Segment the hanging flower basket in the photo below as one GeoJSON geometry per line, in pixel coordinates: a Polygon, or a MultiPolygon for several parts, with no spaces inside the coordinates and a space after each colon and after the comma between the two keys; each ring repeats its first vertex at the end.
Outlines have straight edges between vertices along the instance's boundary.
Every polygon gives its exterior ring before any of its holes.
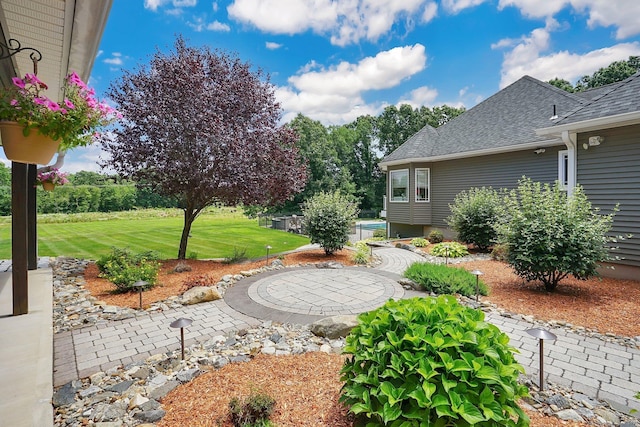
{"type": "Polygon", "coordinates": [[[44,190],[49,192],[54,191],[55,187],[55,184],[51,182],[43,182],[42,185],[44,190]]]}
{"type": "Polygon", "coordinates": [[[58,149],[60,142],[39,133],[37,129],[30,129],[29,136],[24,136],[23,132],[24,127],[17,122],[9,121],[0,121],[0,136],[4,152],[7,158],[12,161],[21,163],[38,164],[48,164],[58,149]]]}
{"type": "Polygon", "coordinates": [[[64,151],[79,146],[86,146],[102,136],[96,131],[101,127],[106,126],[122,116],[108,105],[95,99],[95,91],[87,86],[76,73],[72,73],[64,80],[63,89],[65,96],[60,103],[53,101],[42,93],[48,87],[34,74],[26,74],[24,79],[17,77],[12,78],[12,85],[0,88],[0,128],[3,148],[9,160],[24,163],[47,164],[58,150],[64,151]]]}
{"type": "Polygon", "coordinates": [[[36,185],[41,184],[45,191],[54,191],[55,186],[64,185],[68,183],[67,174],[62,172],[55,168],[48,169],[48,167],[38,173],[35,180],[36,185]]]}

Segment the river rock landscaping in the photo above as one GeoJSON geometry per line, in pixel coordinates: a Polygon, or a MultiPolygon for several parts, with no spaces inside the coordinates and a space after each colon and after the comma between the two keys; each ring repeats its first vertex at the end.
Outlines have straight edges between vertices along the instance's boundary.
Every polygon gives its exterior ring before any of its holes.
{"type": "MultiPolygon", "coordinates": [[[[181,360],[179,350],[154,355],[142,361],[96,373],[87,378],[70,382],[55,390],[53,401],[55,409],[55,426],[79,426],[118,427],[127,426],[228,425],[227,406],[231,391],[242,394],[262,383],[264,392],[276,399],[276,410],[272,419],[278,426],[348,426],[353,422],[337,400],[341,385],[338,372],[343,360],[341,354],[344,339],[321,337],[311,332],[311,326],[305,326],[264,322],[260,326],[211,337],[208,341],[190,346],[186,351],[185,360],[181,360]],[[312,371],[318,375],[312,379],[308,376],[312,371]]],[[[521,403],[532,419],[532,426],[589,426],[612,425],[625,427],[640,426],[636,418],[616,411],[607,404],[548,382],[545,392],[539,392],[534,384],[535,379],[523,377],[523,381],[530,387],[531,396],[521,403]]],[[[52,263],[54,270],[54,331],[59,332],[87,325],[135,316],[138,310],[107,304],[94,296],[86,289],[83,274],[88,262],[66,258],[59,258],[52,263]]],[[[573,325],[567,321],[538,321],[542,325],[568,328],[573,331],[635,347],[638,343],[637,339],[573,325]]],[[[279,259],[269,265],[223,276],[215,285],[220,294],[238,280],[269,270],[286,268],[279,259]]],[[[515,314],[489,301],[482,301],[478,307],[486,311],[497,311],[504,316],[521,316],[528,320],[537,320],[531,315],[515,314]]],[[[182,304],[177,296],[151,304],[146,310],[163,310],[182,304]]],[[[464,300],[466,304],[474,305],[474,300],[464,300]]],[[[479,261],[474,257],[469,264],[479,261]]]]}

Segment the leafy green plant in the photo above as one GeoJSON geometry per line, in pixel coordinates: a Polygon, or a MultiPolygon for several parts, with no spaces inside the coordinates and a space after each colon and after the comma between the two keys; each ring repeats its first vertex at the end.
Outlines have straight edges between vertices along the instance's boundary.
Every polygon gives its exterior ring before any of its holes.
{"type": "Polygon", "coordinates": [[[433,244],[435,244],[443,242],[444,238],[443,232],[438,229],[434,229],[432,230],[431,230],[428,236],[428,241],[433,244]]]}
{"type": "Polygon", "coordinates": [[[344,351],[348,356],[341,371],[343,384],[340,400],[368,426],[466,426],[491,426],[524,427],[529,425],[529,419],[516,402],[528,394],[528,388],[517,383],[518,375],[525,371],[516,361],[513,354],[516,350],[509,346],[509,338],[494,325],[484,322],[484,312],[462,306],[452,296],[441,296],[437,298],[417,298],[388,302],[378,309],[358,316],[359,323],[346,339],[344,351]]]}
{"type": "MultiPolygon", "coordinates": [[[[421,285],[424,290],[438,294],[460,294],[466,296],[475,296],[476,288],[476,277],[469,272],[463,269],[425,262],[418,262],[410,265],[404,272],[404,276],[421,285]]],[[[486,284],[481,280],[478,282],[480,295],[487,295],[488,291],[486,284]]]]}
{"type": "Polygon", "coordinates": [[[194,251],[190,251],[188,254],[187,258],[191,260],[197,260],[198,258],[198,253],[194,251]]]}
{"type": "Polygon", "coordinates": [[[227,257],[223,260],[223,263],[228,264],[232,264],[241,262],[247,259],[246,252],[246,248],[240,248],[240,249],[234,246],[232,255],[227,257]]]}
{"type": "Polygon", "coordinates": [[[481,187],[483,188],[472,188],[467,191],[463,191],[457,195],[452,205],[449,205],[452,214],[446,220],[449,226],[458,233],[458,239],[466,243],[474,244],[481,250],[485,250],[496,241],[496,234],[494,226],[500,211],[501,201],[501,197],[496,191],[491,188],[481,187]]]}
{"type": "Polygon", "coordinates": [[[427,246],[429,242],[426,239],[422,238],[413,238],[410,243],[414,246],[417,247],[423,247],[427,246]]]}
{"type": "Polygon", "coordinates": [[[235,397],[230,400],[229,405],[230,416],[234,427],[269,427],[273,425],[269,420],[275,404],[275,400],[267,394],[259,393],[251,393],[247,398],[241,399],[235,397]]]}
{"type": "Polygon", "coordinates": [[[378,228],[374,230],[372,236],[375,238],[386,238],[386,229],[378,228]]]}
{"type": "Polygon", "coordinates": [[[318,243],[324,250],[328,256],[338,250],[342,249],[347,242],[350,231],[351,222],[356,219],[358,211],[357,204],[348,196],[343,195],[337,191],[332,193],[318,193],[304,203],[303,210],[304,220],[304,226],[311,239],[311,243],[318,243]]]}
{"type": "Polygon", "coordinates": [[[455,258],[462,257],[468,255],[468,250],[465,246],[457,242],[443,242],[435,245],[430,249],[430,253],[435,256],[444,257],[455,258]]]}
{"type": "Polygon", "coordinates": [[[507,261],[519,276],[528,281],[540,281],[547,291],[553,291],[561,280],[570,275],[583,280],[596,276],[600,261],[610,261],[612,257],[607,246],[615,240],[606,233],[610,232],[617,206],[607,215],[599,214],[598,209],[594,210],[581,187],[576,187],[570,197],[562,190],[557,182],[552,186],[524,178],[519,181],[519,186],[505,198],[505,209],[504,220],[497,224],[501,243],[507,243],[509,248],[507,261]]]}
{"type": "Polygon", "coordinates": [[[365,241],[358,241],[355,245],[356,250],[353,254],[352,259],[357,264],[366,264],[369,262],[370,254],[370,250],[365,241]]]}
{"type": "Polygon", "coordinates": [[[99,277],[105,278],[115,285],[117,292],[127,292],[133,289],[131,287],[136,281],[146,281],[150,287],[156,284],[158,272],[160,265],[157,261],[158,257],[154,252],[150,251],[135,254],[127,248],[121,249],[114,247],[110,253],[103,256],[95,262],[100,272],[99,277]]]}

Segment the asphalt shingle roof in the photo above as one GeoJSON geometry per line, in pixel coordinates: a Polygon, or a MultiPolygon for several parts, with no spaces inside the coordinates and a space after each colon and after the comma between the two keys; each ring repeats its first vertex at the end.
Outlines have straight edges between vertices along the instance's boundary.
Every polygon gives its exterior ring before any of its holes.
{"type": "Polygon", "coordinates": [[[586,104],[578,107],[554,123],[557,125],[561,125],[599,118],[640,111],[640,72],[639,72],[621,82],[603,87],[603,90],[599,97],[594,98],[586,104]]]}
{"type": "Polygon", "coordinates": [[[548,127],[553,123],[549,120],[553,113],[553,106],[556,105],[556,115],[561,116],[590,101],[528,76],[525,76],[437,129],[427,126],[420,130],[397,149],[382,160],[383,163],[387,162],[449,155],[512,146],[546,140],[548,137],[536,135],[535,129],[548,127]]]}

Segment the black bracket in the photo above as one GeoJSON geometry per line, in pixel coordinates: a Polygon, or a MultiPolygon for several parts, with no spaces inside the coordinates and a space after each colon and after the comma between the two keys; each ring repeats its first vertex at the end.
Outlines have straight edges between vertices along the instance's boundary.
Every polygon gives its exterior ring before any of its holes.
{"type": "Polygon", "coordinates": [[[33,62],[34,70],[34,74],[37,74],[37,64],[42,58],[42,53],[38,50],[34,48],[28,47],[22,47],[20,42],[15,39],[9,39],[7,45],[0,42],[0,59],[4,59],[9,58],[20,52],[25,51],[31,51],[30,57],[33,62]]]}

